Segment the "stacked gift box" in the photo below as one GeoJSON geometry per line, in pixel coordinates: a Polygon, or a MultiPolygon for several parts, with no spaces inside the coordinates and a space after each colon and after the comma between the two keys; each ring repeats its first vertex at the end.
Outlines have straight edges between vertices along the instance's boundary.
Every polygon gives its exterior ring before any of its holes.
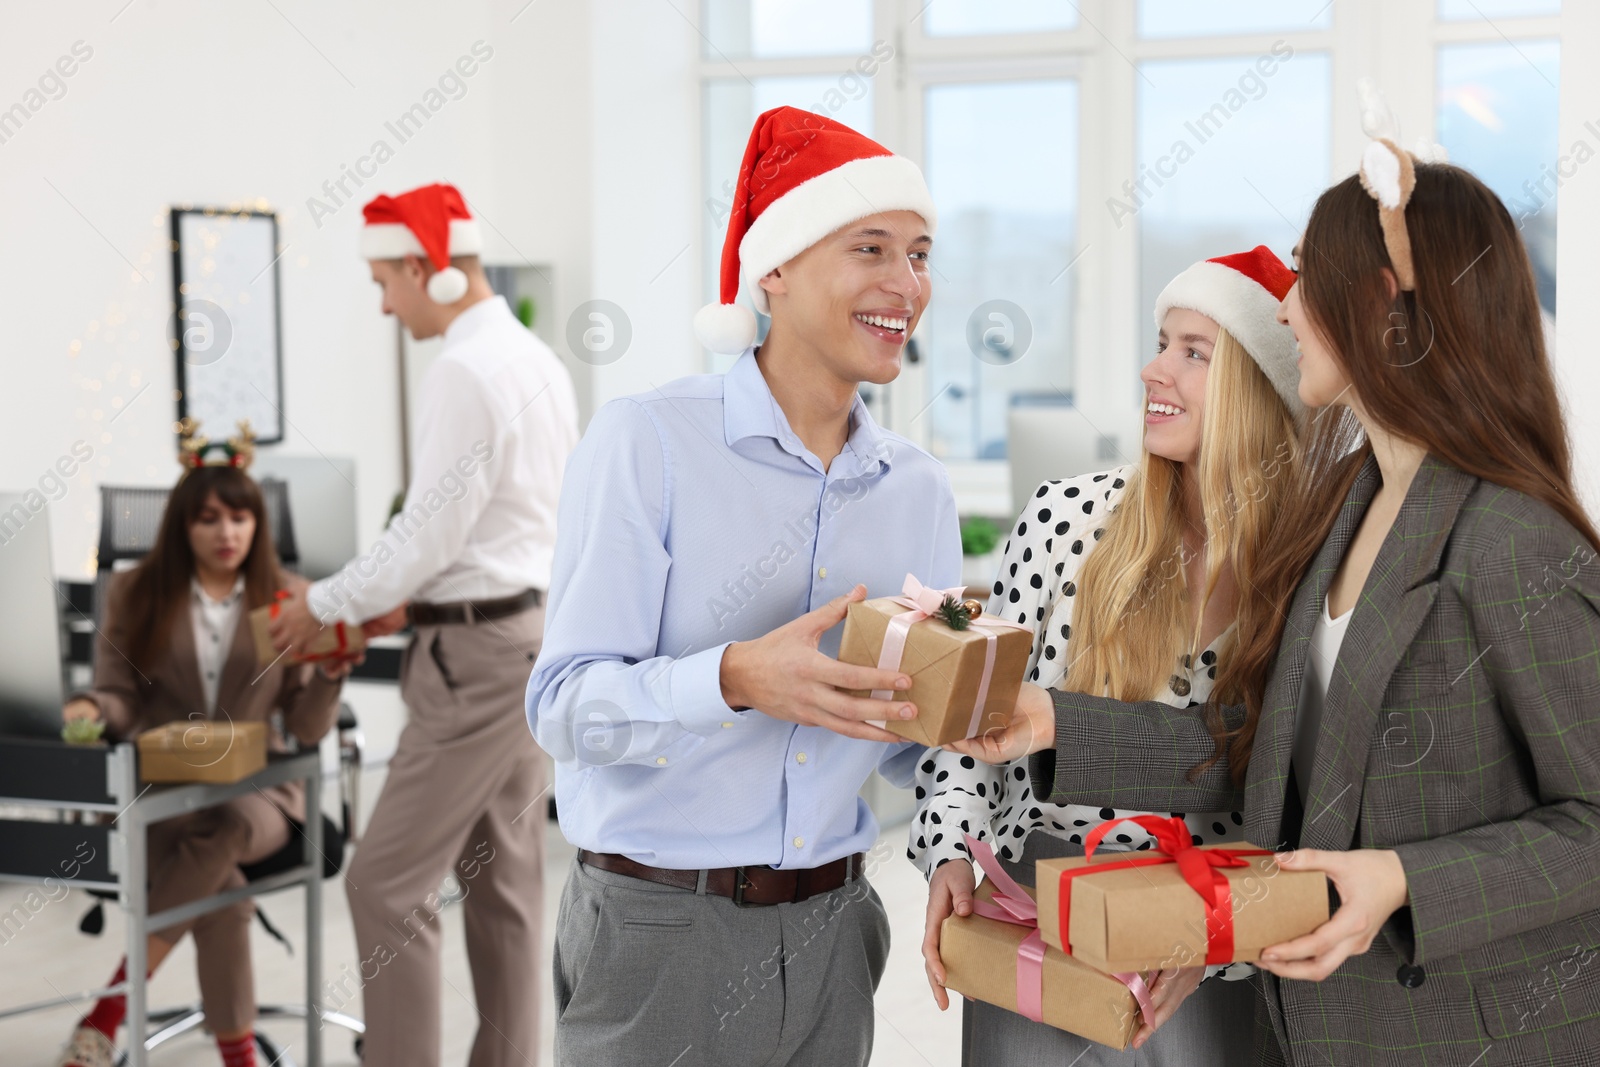
{"type": "Polygon", "coordinates": [[[1149,986],[1162,969],[1256,961],[1263,949],[1311,932],[1329,919],[1328,883],[1322,872],[1292,872],[1278,867],[1271,852],[1247,846],[1195,846],[1181,818],[1134,817],[1157,839],[1150,851],[1094,854],[1099,838],[1120,819],[1103,823],[1086,838],[1086,856],[1037,861],[1035,891],[1017,885],[997,862],[987,844],[967,838],[968,849],[988,876],[971,916],[946,918],[941,933],[941,953],[950,989],[1118,1049],[1127,1048],[1142,1022],[1149,986]]]}
{"type": "MultiPolygon", "coordinates": [[[[1132,817],[1152,835],[1154,846],[1136,853],[1095,853],[1101,837],[1121,819],[1104,822],[1085,838],[1085,856],[1038,861],[1034,891],[1008,877],[986,844],[967,838],[968,850],[989,879],[978,891],[972,916],[946,918],[940,936],[947,988],[1120,1050],[1128,1047],[1148,1011],[1148,987],[1162,969],[1255,961],[1264,949],[1313,931],[1330,917],[1327,879],[1321,872],[1291,872],[1278,867],[1269,851],[1249,846],[1195,846],[1181,818],[1132,817]]],[[[908,692],[872,692],[877,699],[909,700],[919,711],[912,720],[886,721],[886,729],[931,747],[1004,729],[1011,718],[1033,640],[1028,629],[984,613],[975,601],[961,601],[962,589],[930,589],[908,574],[902,594],[850,604],[839,651],[840,661],[906,673],[914,683],[908,692]]]]}

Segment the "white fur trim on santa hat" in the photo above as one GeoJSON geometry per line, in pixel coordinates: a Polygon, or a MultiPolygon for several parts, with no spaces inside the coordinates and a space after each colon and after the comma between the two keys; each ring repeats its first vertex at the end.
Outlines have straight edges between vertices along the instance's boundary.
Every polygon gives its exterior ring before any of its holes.
{"type": "MultiPolygon", "coordinates": [[[[409,227],[400,223],[378,223],[363,226],[361,234],[360,249],[362,258],[369,260],[399,259],[408,254],[426,258],[426,251],[409,227]]],[[[450,224],[449,253],[451,257],[478,254],[482,248],[482,233],[476,219],[451,219],[450,224]]]]}
{"type": "Polygon", "coordinates": [[[1291,329],[1275,320],[1281,302],[1266,288],[1243,273],[1219,263],[1204,261],[1189,267],[1170,282],[1157,297],[1154,317],[1158,331],[1163,328],[1167,312],[1174,307],[1193,310],[1215,321],[1245,347],[1297,421],[1303,417],[1304,407],[1298,396],[1299,372],[1296,343],[1291,329]]]}
{"type": "Polygon", "coordinates": [[[889,155],[852,160],[801,183],[768,206],[751,224],[740,244],[741,284],[759,312],[768,313],[768,302],[758,280],[839,228],[867,216],[895,210],[909,210],[920,214],[931,237],[937,225],[936,212],[920,168],[904,157],[889,155]]]}

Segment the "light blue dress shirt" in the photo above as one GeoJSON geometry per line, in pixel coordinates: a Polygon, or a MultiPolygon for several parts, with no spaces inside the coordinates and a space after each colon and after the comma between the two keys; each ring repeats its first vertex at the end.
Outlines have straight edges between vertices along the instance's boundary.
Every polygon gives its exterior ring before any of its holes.
{"type": "MultiPolygon", "coordinates": [[[[720,662],[728,643],[757,638],[863,583],[870,596],[898,595],[907,572],[938,588],[959,584],[961,546],[954,498],[945,468],[909,441],[877,426],[858,396],[853,404],[848,442],[826,471],[791,429],[750,351],[725,374],[690,377],[607,404],[598,411],[565,470],[544,642],[528,685],[527,714],[535,738],[556,762],[556,795],[563,834],[576,846],[674,870],[735,866],[814,867],[873,846],[878,827],[859,790],[875,767],[902,789],[910,786],[921,746],[865,741],[728,707],[721,695],[720,662]]],[[[836,655],[843,624],[823,633],[819,649],[836,655]]]]}

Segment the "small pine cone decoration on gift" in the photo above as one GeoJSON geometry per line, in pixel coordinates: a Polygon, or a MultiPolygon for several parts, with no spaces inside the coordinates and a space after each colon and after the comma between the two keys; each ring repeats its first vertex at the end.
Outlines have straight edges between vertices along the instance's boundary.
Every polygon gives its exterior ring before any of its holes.
{"type": "Polygon", "coordinates": [[[971,621],[981,615],[981,606],[974,600],[959,602],[947,595],[942,601],[938,610],[941,618],[952,630],[961,631],[968,628],[971,621]]]}

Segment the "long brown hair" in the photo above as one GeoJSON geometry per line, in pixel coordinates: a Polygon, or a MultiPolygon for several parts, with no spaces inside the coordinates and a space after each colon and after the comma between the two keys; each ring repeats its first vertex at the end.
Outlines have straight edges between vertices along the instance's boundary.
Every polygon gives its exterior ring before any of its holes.
{"type": "MultiPolygon", "coordinates": [[[[1375,202],[1353,175],[1324,192],[1313,209],[1302,239],[1299,297],[1309,319],[1373,424],[1473,476],[1526,495],[1552,508],[1598,548],[1600,541],[1573,488],[1566,426],[1547,354],[1531,264],[1514,223],[1501,201],[1474,174],[1453,165],[1419,163],[1405,220],[1415,260],[1415,291],[1396,291],[1375,202]]],[[[1234,782],[1243,784],[1265,694],[1293,594],[1325,540],[1370,449],[1352,412],[1342,408],[1314,417],[1294,487],[1253,582],[1239,586],[1238,646],[1222,668],[1216,692],[1242,692],[1247,714],[1240,729],[1225,730],[1216,698],[1207,706],[1216,752],[1203,768],[1226,756],[1234,782]]]]}
{"type": "Polygon", "coordinates": [[[225,507],[251,511],[256,521],[253,541],[240,567],[245,576],[245,602],[248,610],[270,603],[280,583],[280,570],[262,492],[256,482],[240,469],[220,466],[203,466],[186,471],[170,495],[153,548],[134,569],[119,609],[129,614],[130,659],[139,670],[148,670],[168,648],[175,625],[188,602],[191,579],[197,569],[188,528],[197,521],[213,491],[225,507]]]}

